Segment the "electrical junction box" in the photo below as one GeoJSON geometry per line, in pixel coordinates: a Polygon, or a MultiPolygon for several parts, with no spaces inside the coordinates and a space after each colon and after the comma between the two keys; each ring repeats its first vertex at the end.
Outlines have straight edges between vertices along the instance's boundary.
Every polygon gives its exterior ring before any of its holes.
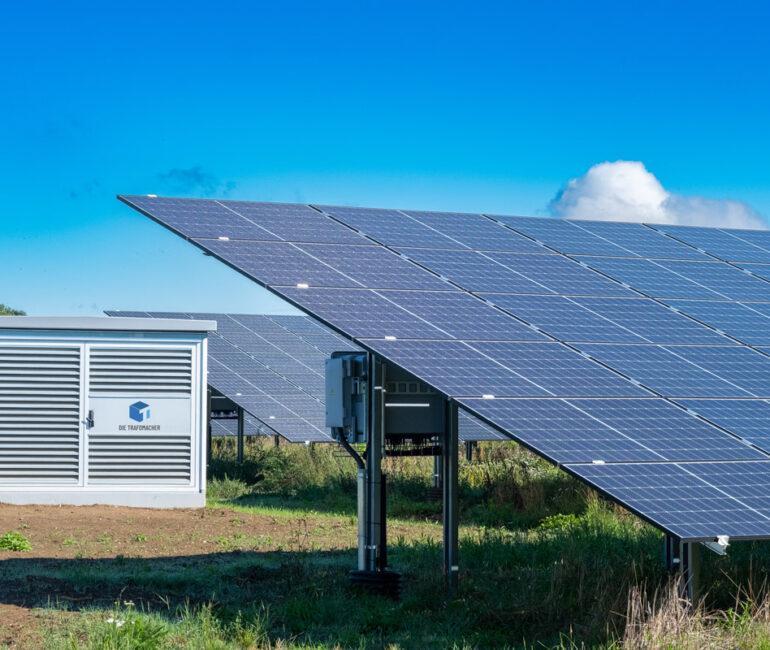
{"type": "Polygon", "coordinates": [[[332,436],[337,440],[343,439],[352,444],[366,442],[368,438],[368,422],[367,411],[369,384],[368,379],[367,354],[362,352],[333,352],[331,358],[326,360],[325,370],[326,426],[331,429],[332,436]]]}
{"type": "MultiPolygon", "coordinates": [[[[351,443],[365,443],[368,438],[369,421],[367,411],[369,382],[366,352],[335,352],[326,362],[326,426],[330,428],[333,436],[336,440],[344,439],[351,443]]],[[[410,374],[388,364],[385,369],[386,381],[384,388],[384,433],[386,438],[395,441],[407,439],[432,437],[442,435],[444,431],[444,397],[410,374]]]]}
{"type": "Polygon", "coordinates": [[[147,507],[203,507],[205,503],[205,443],[207,427],[206,370],[207,331],[216,330],[216,322],[179,319],[129,318],[58,318],[0,317],[0,502],[23,504],[102,504],[147,507]]]}

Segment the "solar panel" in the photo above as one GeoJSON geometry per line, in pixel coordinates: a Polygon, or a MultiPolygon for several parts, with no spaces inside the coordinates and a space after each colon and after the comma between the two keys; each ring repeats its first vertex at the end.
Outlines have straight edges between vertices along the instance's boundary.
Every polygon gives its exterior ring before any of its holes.
{"type": "Polygon", "coordinates": [[[730,340],[655,301],[644,298],[574,298],[576,302],[654,343],[685,344],[728,344],[730,340]]]}
{"type": "Polygon", "coordinates": [[[642,338],[625,328],[582,306],[573,300],[558,296],[526,296],[509,294],[483,293],[478,295],[554,337],[563,341],[616,342],[645,342],[642,338]]]}
{"type": "MultiPolygon", "coordinates": [[[[745,301],[760,307],[770,284],[721,262],[699,262],[662,236],[661,262],[635,257],[632,241],[626,249],[578,224],[535,219],[495,218],[501,225],[548,246],[552,252],[524,253],[493,249],[521,244],[519,238],[500,237],[478,216],[434,215],[411,217],[403,212],[326,207],[327,219],[354,234],[352,228],[451,280],[457,290],[425,291],[423,285],[389,288],[393,275],[387,262],[374,273],[339,256],[374,244],[337,246],[327,241],[311,256],[299,230],[288,229],[279,237],[290,241],[245,241],[196,238],[195,243],[342,333],[462,404],[472,399],[489,412],[487,423],[514,434],[496,403],[532,401],[540,411],[548,401],[573,409],[585,426],[585,447],[574,449],[552,425],[532,418],[516,423],[520,440],[551,458],[590,458],[587,450],[607,453],[589,461],[568,463],[570,470],[597,486],[607,475],[587,476],[589,471],[606,472],[608,468],[638,468],[661,480],[650,483],[653,489],[665,485],[664,498],[679,486],[683,488],[659,513],[659,501],[619,485],[606,492],[667,530],[690,538],[701,534],[770,535],[770,519],[736,499],[727,510],[714,500],[726,496],[684,468],[696,464],[706,469],[716,463],[745,464],[756,452],[734,437],[682,411],[662,413],[660,405],[674,399],[752,397],[768,379],[756,360],[722,351],[734,348],[749,349],[682,315],[640,297],[640,292],[657,298],[720,300],[722,291],[741,292],[745,301]],[[644,343],[572,341],[569,346],[556,342],[481,340],[495,336],[517,338],[526,316],[550,324],[558,341],[583,326],[601,339],[625,330],[670,347],[644,343]],[[476,292],[518,295],[540,299],[550,296],[590,311],[590,316],[571,306],[563,311],[564,320],[585,317],[586,321],[560,324],[543,309],[512,298],[507,309],[513,319],[469,296],[471,282],[476,292]],[[599,418],[574,403],[593,399],[590,408],[599,410],[603,399],[618,407],[599,418]],[[666,427],[683,438],[663,448],[666,427]],[[486,284],[500,266],[507,270],[498,284],[486,284]],[[698,267],[715,272],[690,279],[698,267]],[[701,345],[712,337],[728,345],[701,345]],[[475,306],[453,309],[449,301],[475,306]],[[550,437],[539,434],[540,425],[553,432],[550,437]],[[626,304],[639,320],[618,308],[626,304]],[[594,316],[618,326],[608,328],[594,316]],[[558,252],[579,256],[580,263],[558,252]],[[628,299],[613,305],[606,299],[628,299]],[[675,465],[668,458],[687,459],[675,465]],[[662,402],[644,387],[666,399],[662,402]],[[585,301],[606,300],[593,306],[585,301]],[[591,354],[587,358],[570,348],[591,354]],[[495,312],[494,323],[485,316],[495,312]],[[693,464],[693,458],[710,460],[693,464]]],[[[417,276],[425,273],[400,258],[402,271],[395,272],[396,282],[420,282],[417,276]]],[[[642,245],[655,248],[660,242],[645,234],[642,245]]],[[[197,202],[190,200],[185,209],[194,216],[197,202]]],[[[191,238],[179,223],[173,228],[191,238]]]]}
{"type": "MultiPolygon", "coordinates": [[[[360,285],[378,289],[455,290],[451,285],[432,274],[421,269],[397,254],[380,246],[302,245],[301,249],[323,263],[353,279],[360,285]]],[[[313,286],[322,286],[316,282],[313,286]]]]}
{"type": "Polygon", "coordinates": [[[725,333],[749,345],[770,345],[770,319],[750,307],[736,302],[696,301],[668,301],[668,304],[685,314],[725,333]]]}
{"type": "MultiPolygon", "coordinates": [[[[666,298],[722,299],[721,295],[652,261],[643,259],[626,259],[590,257],[580,258],[590,267],[650,297],[668,299],[666,298]]],[[[584,295],[595,296],[602,294],[595,293],[584,295]]]]}
{"type": "MultiPolygon", "coordinates": [[[[506,253],[488,253],[489,257],[510,269],[515,271],[527,278],[542,285],[555,293],[567,296],[629,296],[634,294],[627,289],[570,259],[561,256],[521,255],[506,253]]],[[[505,286],[496,289],[504,292],[505,286]]]]}
{"type": "Polygon", "coordinates": [[[325,213],[344,222],[351,227],[363,232],[368,236],[385,245],[398,247],[404,246],[445,249],[459,249],[468,250],[466,246],[420,223],[397,210],[390,210],[333,206],[316,206],[325,213]]]}
{"type": "Polygon", "coordinates": [[[770,251],[770,231],[766,230],[754,230],[732,229],[727,229],[723,228],[722,231],[760,248],[766,251],[770,251]]]}
{"type": "Polygon", "coordinates": [[[544,340],[547,338],[521,322],[465,292],[382,291],[380,295],[412,314],[416,315],[458,339],[471,341],[480,340],[523,341],[544,340]]]}
{"type": "MultiPolygon", "coordinates": [[[[598,489],[608,494],[645,519],[685,540],[709,540],[718,535],[726,535],[733,539],[767,537],[768,529],[768,518],[730,493],[734,487],[740,492],[740,478],[736,487],[727,479],[718,487],[708,484],[712,472],[726,472],[728,478],[730,472],[739,472],[755,463],[749,462],[730,463],[693,463],[689,464],[657,463],[568,465],[569,470],[598,489]]],[[[756,463],[766,472],[770,463],[756,463]]]]}
{"type": "Polygon", "coordinates": [[[496,222],[480,215],[456,213],[447,213],[416,211],[410,211],[404,212],[421,223],[430,227],[474,250],[483,251],[506,251],[520,253],[546,253],[551,252],[543,247],[496,222]]]}
{"type": "Polygon", "coordinates": [[[158,197],[132,196],[126,198],[127,202],[154,219],[189,238],[197,238],[216,239],[223,236],[234,239],[269,241],[279,241],[278,237],[259,225],[248,220],[217,202],[212,200],[201,200],[194,212],[190,211],[189,200],[158,197]]]}
{"type": "Polygon", "coordinates": [[[751,274],[767,281],[770,281],[770,264],[739,263],[739,265],[742,269],[750,272],[751,274]]]}
{"type": "Polygon", "coordinates": [[[470,291],[504,291],[519,294],[545,294],[552,293],[550,289],[502,265],[479,253],[472,251],[456,251],[429,249],[422,249],[402,247],[398,250],[410,259],[470,291]]]}
{"type": "Polygon", "coordinates": [[[455,341],[422,341],[361,339],[366,346],[445,394],[454,396],[481,397],[488,395],[503,397],[549,396],[548,392],[516,373],[493,361],[467,344],[455,341]]]}
{"type": "Polygon", "coordinates": [[[570,400],[571,404],[649,449],[654,451],[666,460],[674,461],[763,460],[767,458],[741,441],[706,423],[663,399],[582,399],[570,400]]]}
{"type": "Polygon", "coordinates": [[[728,378],[731,383],[758,397],[770,397],[770,357],[764,354],[743,346],[681,346],[669,348],[678,355],[716,375],[723,378],[728,378]]]}
{"type": "Polygon", "coordinates": [[[315,287],[362,287],[362,284],[321,262],[291,243],[281,242],[248,242],[242,241],[194,240],[225,261],[265,285],[280,287],[295,287],[299,285],[315,287]]]}
{"type": "Polygon", "coordinates": [[[749,274],[737,268],[721,262],[695,262],[668,261],[660,263],[677,273],[717,293],[722,297],[740,301],[759,301],[770,302],[770,283],[749,274]]]}
{"type": "Polygon", "coordinates": [[[480,342],[472,344],[474,348],[542,388],[552,396],[563,397],[635,397],[648,395],[631,383],[560,343],[528,343],[480,342]]]}
{"type": "Polygon", "coordinates": [[[682,405],[718,426],[723,428],[766,451],[770,451],[770,403],[757,399],[691,399],[689,400],[676,400],[682,405]]]}
{"type": "Polygon", "coordinates": [[[708,253],[721,260],[740,262],[761,262],[770,263],[770,253],[730,234],[715,228],[711,228],[654,224],[652,227],[694,247],[708,253]]]}
{"type": "Polygon", "coordinates": [[[611,462],[645,461],[662,460],[661,456],[630,438],[608,427],[598,420],[587,415],[563,400],[553,399],[508,399],[480,400],[464,399],[460,402],[475,412],[500,424],[531,448],[557,463],[586,462],[598,461],[611,462]]]}
{"type": "MultiPolygon", "coordinates": [[[[580,349],[595,359],[665,397],[747,397],[751,394],[734,384],[697,366],[663,347],[650,345],[575,344],[580,349]]],[[[706,349],[701,345],[697,349],[706,349]]]]}
{"type": "Polygon", "coordinates": [[[218,202],[251,222],[257,223],[280,240],[301,243],[356,244],[369,243],[353,230],[335,222],[315,209],[303,204],[285,204],[236,201],[218,202]]]}
{"type": "Polygon", "coordinates": [[[608,240],[634,255],[653,260],[668,259],[685,259],[706,260],[710,259],[707,255],[687,245],[665,235],[647,226],[637,223],[627,223],[607,221],[580,221],[571,221],[576,226],[608,240]]]}
{"type": "Polygon", "coordinates": [[[596,236],[578,227],[572,222],[563,220],[543,218],[498,216],[494,215],[494,219],[518,232],[537,240],[557,251],[567,254],[628,256],[629,252],[607,240],[596,236]]]}
{"type": "Polygon", "coordinates": [[[726,463],[695,464],[686,468],[703,480],[729,494],[744,504],[760,513],[765,517],[770,518],[770,462],[744,462],[736,464],[726,463]]]}
{"type": "Polygon", "coordinates": [[[373,291],[348,289],[283,289],[280,293],[295,303],[314,313],[324,321],[335,324],[339,328],[355,338],[377,338],[394,337],[399,338],[446,339],[452,337],[440,329],[407,312],[373,291]]]}

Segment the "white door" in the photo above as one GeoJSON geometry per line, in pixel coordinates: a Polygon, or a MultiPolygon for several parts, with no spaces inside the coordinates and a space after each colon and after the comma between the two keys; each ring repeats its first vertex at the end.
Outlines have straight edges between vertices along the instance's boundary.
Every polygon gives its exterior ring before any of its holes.
{"type": "Polygon", "coordinates": [[[194,422],[192,410],[193,370],[193,346],[165,346],[146,344],[88,344],[87,348],[88,370],[87,413],[87,484],[92,485],[150,484],[155,485],[192,485],[192,458],[194,422]]]}

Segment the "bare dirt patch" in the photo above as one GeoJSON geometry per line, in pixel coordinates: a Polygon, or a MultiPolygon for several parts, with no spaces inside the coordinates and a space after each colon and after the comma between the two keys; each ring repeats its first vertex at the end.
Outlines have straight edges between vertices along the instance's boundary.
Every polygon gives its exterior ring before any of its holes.
{"type": "Polygon", "coordinates": [[[12,558],[103,558],[120,556],[133,557],[153,557],[195,555],[208,552],[243,549],[286,550],[289,543],[296,551],[322,544],[326,548],[338,549],[350,547],[355,541],[355,531],[348,518],[275,517],[268,515],[237,512],[225,508],[168,510],[125,508],[103,506],[22,506],[0,505],[0,533],[15,529],[26,536],[32,544],[32,550],[24,553],[0,551],[0,560],[12,558]]]}

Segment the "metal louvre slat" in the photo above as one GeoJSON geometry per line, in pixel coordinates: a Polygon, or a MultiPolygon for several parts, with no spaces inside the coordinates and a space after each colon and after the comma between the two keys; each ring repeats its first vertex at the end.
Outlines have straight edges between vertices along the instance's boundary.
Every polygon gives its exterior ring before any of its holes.
{"type": "Polygon", "coordinates": [[[133,392],[152,393],[158,395],[174,395],[189,394],[192,388],[192,350],[136,349],[97,348],[91,348],[90,359],[90,392],[111,394],[133,392]]]}
{"type": "Polygon", "coordinates": [[[80,347],[0,346],[0,483],[24,482],[67,484],[76,483],[79,475],[80,429],[80,347]]]}

